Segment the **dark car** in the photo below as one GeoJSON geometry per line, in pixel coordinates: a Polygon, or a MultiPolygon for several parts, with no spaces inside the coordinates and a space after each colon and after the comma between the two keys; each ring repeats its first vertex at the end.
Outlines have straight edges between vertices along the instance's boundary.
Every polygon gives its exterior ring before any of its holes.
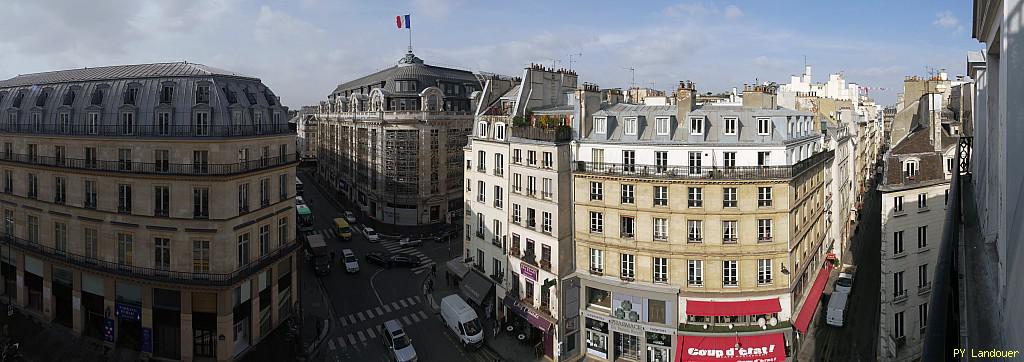
{"type": "Polygon", "coordinates": [[[421,262],[420,258],[416,256],[404,254],[393,254],[389,260],[391,265],[396,266],[413,267],[420,266],[421,262]]]}
{"type": "Polygon", "coordinates": [[[370,252],[365,255],[365,258],[368,263],[375,264],[387,268],[391,268],[391,256],[387,254],[379,252],[370,252]]]}

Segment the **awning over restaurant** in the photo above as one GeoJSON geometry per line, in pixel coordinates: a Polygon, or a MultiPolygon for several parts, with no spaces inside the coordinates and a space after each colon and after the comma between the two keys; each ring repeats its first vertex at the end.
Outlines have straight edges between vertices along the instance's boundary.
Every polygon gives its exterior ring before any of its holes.
{"type": "Polygon", "coordinates": [[[812,286],[807,295],[804,303],[795,321],[794,326],[796,330],[802,333],[806,332],[810,323],[813,318],[815,311],[821,297],[822,293],[829,278],[830,273],[833,268],[833,263],[829,261],[821,268],[812,286]]]}
{"type": "Polygon", "coordinates": [[[495,286],[486,278],[477,271],[471,271],[466,274],[461,282],[460,289],[463,295],[478,305],[481,305],[486,297],[495,286]]]}
{"type": "Polygon", "coordinates": [[[553,322],[549,320],[516,298],[511,294],[509,294],[502,300],[511,312],[527,320],[530,324],[546,333],[548,332],[553,322]]]}
{"type": "Polygon", "coordinates": [[[782,311],[779,298],[770,298],[772,299],[737,301],[712,301],[686,300],[686,314],[694,316],[742,316],[777,313],[782,311]]]}
{"type": "Polygon", "coordinates": [[[456,258],[451,260],[446,263],[447,269],[448,267],[449,272],[461,279],[465,276],[469,269],[465,264],[461,258],[456,258]]]}
{"type": "Polygon", "coordinates": [[[677,347],[675,362],[690,361],[742,361],[781,362],[786,361],[785,340],[783,333],[773,333],[757,335],[731,335],[723,337],[717,337],[682,335],[677,336],[677,347]]]}

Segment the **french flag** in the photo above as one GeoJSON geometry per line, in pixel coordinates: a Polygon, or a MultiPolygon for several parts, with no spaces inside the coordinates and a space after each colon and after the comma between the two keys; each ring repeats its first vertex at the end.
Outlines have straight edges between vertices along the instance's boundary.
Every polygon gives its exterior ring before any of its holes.
{"type": "Polygon", "coordinates": [[[396,22],[397,28],[401,29],[402,28],[410,28],[410,16],[411,15],[408,14],[404,15],[396,16],[396,22]]]}

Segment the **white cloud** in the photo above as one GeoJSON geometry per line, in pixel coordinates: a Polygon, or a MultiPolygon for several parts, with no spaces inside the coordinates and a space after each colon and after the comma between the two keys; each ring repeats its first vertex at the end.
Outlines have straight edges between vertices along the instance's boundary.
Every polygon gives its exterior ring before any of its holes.
{"type": "Polygon", "coordinates": [[[728,5],[725,9],[725,18],[730,20],[738,18],[742,16],[743,14],[742,10],[738,7],[734,5],[728,5]]]}
{"type": "Polygon", "coordinates": [[[708,4],[697,2],[683,2],[666,7],[662,12],[666,16],[675,18],[682,17],[698,19],[708,17],[716,17],[721,16],[728,20],[732,20],[740,17],[744,14],[741,9],[734,5],[727,5],[724,9],[720,8],[715,4],[708,4]]]}
{"type": "Polygon", "coordinates": [[[954,29],[958,28],[960,25],[959,19],[954,16],[952,12],[947,10],[936,14],[936,18],[932,24],[943,28],[954,29]]]}
{"type": "MultiPolygon", "coordinates": [[[[462,4],[462,0],[413,0],[414,9],[416,12],[414,14],[423,14],[430,17],[446,17],[455,8],[462,4]]],[[[410,21],[415,25],[416,23],[416,19],[410,21]]]]}

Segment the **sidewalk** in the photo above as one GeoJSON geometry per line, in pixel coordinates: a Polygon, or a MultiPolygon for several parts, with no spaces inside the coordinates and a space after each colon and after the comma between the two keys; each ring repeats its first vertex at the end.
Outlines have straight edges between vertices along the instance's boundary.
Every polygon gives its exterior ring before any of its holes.
{"type": "MultiPolygon", "coordinates": [[[[492,318],[486,318],[484,311],[474,306],[481,320],[485,334],[485,344],[481,348],[479,353],[486,355],[486,361],[530,362],[543,361],[543,358],[536,358],[532,347],[522,344],[512,336],[502,331],[495,335],[495,325],[496,321],[492,318]]],[[[446,262],[437,263],[437,276],[433,278],[433,291],[425,294],[435,314],[440,314],[440,300],[449,295],[459,293],[459,287],[446,285],[444,275],[448,271],[446,262]]],[[[431,278],[429,272],[423,280],[424,286],[423,290],[426,291],[427,280],[431,278]]],[[[452,348],[461,348],[456,345],[452,348]]]]}
{"type": "Polygon", "coordinates": [[[78,336],[71,329],[56,323],[52,324],[36,321],[17,309],[12,317],[8,317],[6,313],[8,304],[0,300],[0,319],[7,328],[12,341],[20,344],[20,350],[27,361],[138,361],[140,352],[121,349],[113,349],[96,339],[78,336]]]}
{"type": "MultiPolygon", "coordinates": [[[[374,228],[382,237],[398,238],[404,236],[425,236],[440,235],[447,231],[458,228],[456,225],[439,224],[425,225],[395,225],[383,223],[372,218],[362,213],[359,208],[348,200],[341,197],[331,187],[315,176],[315,171],[311,169],[299,169],[297,172],[307,180],[313,182],[305,182],[316,187],[320,194],[326,197],[327,201],[340,210],[351,211],[356,214],[360,224],[374,228]]],[[[306,199],[307,203],[312,200],[306,199]]]]}

